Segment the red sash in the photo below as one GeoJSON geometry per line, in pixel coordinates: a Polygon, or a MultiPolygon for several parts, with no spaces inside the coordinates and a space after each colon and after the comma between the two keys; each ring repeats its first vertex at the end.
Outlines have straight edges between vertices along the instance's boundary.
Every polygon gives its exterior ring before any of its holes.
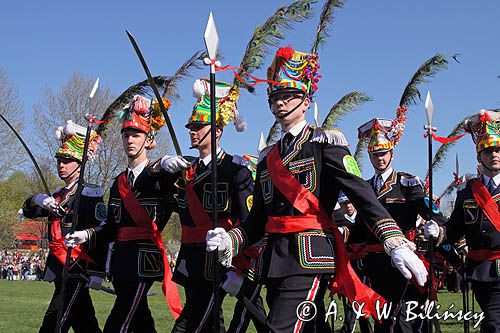
{"type": "MultiPolygon", "coordinates": [[[[381,301],[379,306],[386,303],[385,299],[360,281],[357,275],[351,266],[349,260],[341,234],[334,222],[326,213],[321,206],[318,199],[309,191],[302,186],[283,164],[276,145],[269,151],[266,160],[269,173],[274,185],[290,202],[296,210],[307,216],[311,216],[318,220],[314,222],[322,228],[333,232],[335,242],[336,272],[336,279],[332,287],[332,292],[336,292],[347,297],[351,301],[364,302],[366,313],[373,316],[376,314],[376,300],[381,301]]],[[[277,222],[272,222],[271,229],[279,232],[280,229],[276,227],[277,222]]],[[[297,223],[293,230],[301,229],[297,223]]],[[[308,225],[302,230],[309,230],[308,225]]],[[[284,227],[285,231],[289,228],[284,227]]]]}
{"type": "Polygon", "coordinates": [[[488,250],[484,249],[476,250],[469,248],[468,251],[467,257],[472,260],[477,261],[482,261],[500,259],[500,250],[488,250]]]}
{"type": "MultiPolygon", "coordinates": [[[[195,168],[192,168],[186,172],[186,182],[185,189],[189,213],[196,227],[182,226],[182,232],[181,243],[205,243],[207,232],[213,228],[212,222],[211,218],[205,210],[194,190],[194,176],[195,168]]],[[[232,228],[233,224],[229,217],[218,219],[218,226],[222,227],[226,230],[230,230],[232,228]]]]}
{"type": "Polygon", "coordinates": [[[480,179],[475,179],[471,181],[471,186],[473,195],[479,206],[483,212],[496,229],[496,230],[500,232],[500,215],[499,210],[497,203],[493,200],[491,195],[480,179]]]}
{"type": "MultiPolygon", "coordinates": [[[[64,238],[61,233],[61,217],[52,215],[51,222],[51,239],[52,239],[49,243],[49,249],[52,254],[56,256],[60,263],[64,266],[66,262],[66,258],[68,249],[64,242],[64,238]]],[[[73,259],[80,259],[88,263],[95,263],[90,256],[87,255],[82,248],[81,245],[77,245],[76,247],[72,249],[70,257],[73,259]]],[[[53,197],[59,202],[61,198],[59,194],[53,197]]],[[[76,186],[76,182],[75,184],[69,191],[76,186]]],[[[58,192],[61,193],[61,191],[58,192]]]]}
{"type": "Polygon", "coordinates": [[[176,285],[172,281],[172,274],[166,253],[161,233],[149,215],[142,206],[133,193],[127,181],[126,173],[122,172],[118,177],[118,189],[125,208],[135,223],[141,228],[152,230],[154,235],[153,240],[156,246],[161,250],[164,267],[164,277],[162,285],[162,290],[165,296],[166,301],[175,320],[177,319],[182,311],[182,307],[179,294],[176,285]]]}

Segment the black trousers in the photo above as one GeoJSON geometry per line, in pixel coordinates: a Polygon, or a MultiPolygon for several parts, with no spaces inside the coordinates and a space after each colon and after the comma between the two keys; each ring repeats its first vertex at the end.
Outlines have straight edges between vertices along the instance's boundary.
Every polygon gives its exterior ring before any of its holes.
{"type": "MultiPolygon", "coordinates": [[[[238,301],[236,304],[231,322],[229,327],[226,333],[239,333],[246,332],[250,322],[251,316],[249,312],[245,307],[242,302],[238,301]]],[[[245,279],[240,292],[242,295],[249,299],[256,308],[265,313],[265,309],[263,303],[262,297],[260,295],[261,287],[258,283],[245,279]]],[[[265,326],[253,320],[253,322],[257,332],[260,333],[267,332],[265,326]]]]}
{"type": "MultiPolygon", "coordinates": [[[[91,333],[96,332],[102,332],[99,327],[88,288],[84,286],[86,283],[79,280],[72,279],[68,279],[65,291],[66,295],[64,305],[64,311],[61,320],[62,321],[61,332],[68,332],[70,326],[75,333],[83,332],[87,332],[91,333]]],[[[60,301],[62,297],[61,292],[61,281],[56,281],[54,293],[48,308],[44,316],[42,324],[39,331],[41,333],[53,333],[56,328],[57,314],[60,301]]]]}
{"type": "Polygon", "coordinates": [[[496,333],[500,332],[500,282],[481,282],[472,280],[472,286],[475,297],[481,309],[484,313],[485,317],[481,323],[481,333],[496,333]]]}
{"type": "MultiPolygon", "coordinates": [[[[210,281],[198,281],[200,282],[189,284],[188,286],[184,286],[186,299],[183,309],[172,330],[173,333],[182,333],[187,332],[191,333],[204,332],[214,332],[213,317],[214,306],[213,293],[213,283],[210,281]]],[[[222,306],[221,306],[220,317],[220,332],[225,332],[222,306]]],[[[219,288],[219,300],[221,305],[225,296],[225,291],[219,288]]]]}
{"type": "Polygon", "coordinates": [[[267,290],[266,300],[270,310],[268,320],[277,332],[326,332],[330,331],[328,323],[325,323],[325,307],[323,299],[327,286],[328,281],[321,278],[321,274],[316,275],[302,275],[292,276],[276,279],[269,279],[266,284],[267,290]]]}
{"type": "Polygon", "coordinates": [[[147,294],[153,283],[152,281],[145,282],[139,281],[127,283],[112,283],[116,293],[116,299],[110,314],[105,322],[104,332],[115,333],[119,332],[122,333],[130,332],[139,333],[143,332],[148,333],[156,332],[154,321],[148,306],[147,294]]]}
{"type": "Polygon", "coordinates": [[[419,305],[412,313],[418,313],[420,306],[425,303],[425,294],[421,294],[399,271],[398,269],[392,266],[390,257],[383,253],[375,253],[373,254],[368,254],[364,262],[366,266],[365,272],[370,281],[371,288],[383,297],[390,303],[391,307],[390,315],[386,319],[382,319],[380,323],[374,320],[374,332],[377,333],[421,332],[421,329],[425,326],[423,320],[417,319],[406,322],[407,312],[407,301],[417,301],[419,305]]]}

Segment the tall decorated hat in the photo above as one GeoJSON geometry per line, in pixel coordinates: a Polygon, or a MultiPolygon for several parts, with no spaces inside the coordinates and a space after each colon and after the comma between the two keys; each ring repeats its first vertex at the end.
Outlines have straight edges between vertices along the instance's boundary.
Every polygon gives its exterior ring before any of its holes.
{"type": "MultiPolygon", "coordinates": [[[[237,131],[240,132],[245,131],[246,123],[243,117],[239,116],[237,108],[237,101],[239,97],[239,89],[235,89],[232,84],[217,81],[215,89],[216,119],[216,125],[221,128],[227,125],[232,120],[237,131]]],[[[206,125],[211,123],[210,94],[210,84],[209,80],[205,78],[197,79],[193,86],[193,96],[198,99],[195,105],[186,125],[187,129],[191,124],[204,124],[206,125]]]]}
{"type": "Polygon", "coordinates": [[[395,120],[380,118],[374,118],[362,125],[358,129],[358,139],[364,141],[369,153],[384,152],[394,149],[397,145],[404,132],[407,108],[405,107],[400,107],[397,111],[395,120]]]}
{"type": "Polygon", "coordinates": [[[478,114],[471,117],[465,122],[464,127],[465,131],[471,133],[473,141],[476,146],[476,150],[478,153],[483,150],[490,147],[500,147],[500,111],[485,110],[483,109],[478,114]]]}
{"type": "MultiPolygon", "coordinates": [[[[146,97],[138,95],[135,95],[130,103],[125,108],[121,116],[122,122],[122,132],[127,129],[134,129],[145,133],[154,138],[155,133],[165,124],[165,120],[161,111],[159,103],[154,99],[152,100],[146,97]]],[[[170,100],[164,98],[163,103],[167,111],[171,104],[170,100]]]]}
{"type": "MultiPolygon", "coordinates": [[[[87,129],[84,127],[74,123],[70,120],[68,120],[65,126],[60,126],[56,131],[56,137],[61,141],[61,145],[56,152],[55,157],[70,158],[82,162],[84,146],[87,129]]],[[[101,137],[92,129],[89,140],[88,158],[92,160],[97,156],[98,148],[99,145],[102,141],[101,137]]]]}
{"type": "Polygon", "coordinates": [[[269,82],[269,86],[267,90],[269,97],[279,92],[294,91],[298,90],[310,96],[312,96],[318,88],[317,84],[321,76],[318,72],[319,66],[318,56],[315,54],[310,54],[297,51],[289,47],[282,47],[278,50],[272,63],[267,72],[267,79],[269,82]]]}

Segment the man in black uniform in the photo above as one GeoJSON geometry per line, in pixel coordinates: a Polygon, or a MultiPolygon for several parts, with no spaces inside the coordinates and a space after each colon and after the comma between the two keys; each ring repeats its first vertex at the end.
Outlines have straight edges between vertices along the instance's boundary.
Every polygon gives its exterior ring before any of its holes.
{"type": "Polygon", "coordinates": [[[465,124],[464,129],[471,134],[476,147],[477,159],[481,166],[482,176],[466,181],[458,190],[454,209],[448,222],[442,227],[434,221],[428,221],[423,229],[426,235],[453,243],[465,236],[468,249],[466,268],[467,277],[472,280],[472,286],[474,294],[485,316],[481,324],[481,332],[500,332],[500,219],[498,203],[500,196],[500,136],[499,126],[500,122],[500,112],[483,110],[479,114],[471,117],[465,124]]]}
{"type": "MultiPolygon", "coordinates": [[[[66,241],[68,245],[101,239],[114,243],[110,266],[111,279],[116,293],[115,302],[104,328],[104,332],[156,332],[154,320],[148,307],[147,294],[154,281],[163,281],[163,289],[171,312],[175,316],[180,313],[181,306],[176,287],[171,281],[171,274],[161,235],[161,231],[169,220],[172,210],[172,188],[170,175],[160,168],[159,163],[150,163],[147,157],[147,151],[154,148],[156,144],[154,136],[157,130],[163,125],[164,121],[157,102],[141,96],[136,95],[124,111],[121,131],[123,146],[128,159],[128,168],[115,179],[111,188],[106,223],[89,232],[78,232],[67,236],[66,241]]],[[[168,107],[169,103],[166,99],[163,104],[168,107]]]]}
{"type": "MultiPolygon", "coordinates": [[[[186,300],[182,313],[176,322],[172,332],[213,332],[213,271],[214,267],[213,256],[205,251],[205,235],[212,227],[211,215],[213,190],[211,180],[211,154],[212,144],[216,145],[217,157],[217,199],[218,225],[228,230],[242,222],[247,218],[252,203],[253,181],[248,162],[239,156],[228,154],[218,146],[224,127],[231,120],[235,120],[235,126],[238,122],[236,106],[238,94],[229,83],[216,82],[216,142],[212,143],[210,133],[210,82],[204,78],[194,82],[194,92],[198,100],[186,125],[189,130],[192,147],[198,150],[199,156],[193,161],[192,165],[180,156],[166,156],[161,160],[162,167],[170,173],[175,181],[177,205],[175,209],[179,214],[182,227],[182,243],[173,277],[174,281],[185,288],[186,300]]],[[[237,292],[239,278],[230,272],[223,288],[229,287],[230,292],[237,292]]],[[[221,331],[224,331],[223,318],[221,312],[221,331]]],[[[221,303],[225,293],[221,288],[221,303]]]]}
{"type": "MultiPolygon", "coordinates": [[[[409,241],[413,244],[418,214],[429,220],[429,210],[423,187],[418,177],[402,172],[395,171],[392,167],[395,148],[402,134],[402,126],[398,126],[404,119],[404,112],[400,113],[399,118],[394,121],[386,119],[374,118],[358,128],[360,140],[366,140],[370,161],[375,171],[375,175],[368,180],[378,199],[395,220],[409,241]]],[[[386,256],[382,247],[378,246],[378,240],[365,224],[360,223],[358,232],[365,236],[366,251],[365,264],[365,271],[371,283],[371,287],[382,296],[393,303],[391,315],[380,323],[375,321],[375,332],[419,332],[423,324],[422,320],[406,321],[407,301],[419,301],[419,306],[424,304],[427,296],[425,289],[416,287],[412,282],[408,281],[410,276],[397,270],[392,264],[390,259],[386,256]]],[[[444,218],[436,210],[433,216],[434,220],[444,223],[444,218]]],[[[421,311],[420,307],[412,312],[421,311]]]]}
{"type": "MultiPolygon", "coordinates": [[[[219,250],[222,264],[228,265],[232,256],[240,253],[242,249],[264,237],[264,248],[260,260],[261,281],[267,285],[267,300],[270,310],[268,321],[280,332],[314,332],[318,321],[307,316],[322,302],[329,278],[335,273],[340,290],[352,299],[357,292],[369,294],[347,265],[343,240],[331,217],[340,189],[348,196],[379,237],[389,254],[393,256],[401,269],[410,268],[423,286],[426,279],[425,267],[407,245],[407,241],[394,221],[377,200],[370,187],[359,176],[359,170],[354,159],[348,152],[346,139],[340,131],[318,129],[306,124],[305,113],[310,105],[310,98],[317,89],[319,63],[316,55],[298,52],[289,47],[279,49],[268,73],[270,84],[268,89],[269,103],[272,112],[281,125],[283,131],[281,140],[261,153],[257,170],[253,207],[247,221],[241,226],[227,232],[221,227],[207,233],[207,251],[219,250]]],[[[361,301],[369,301],[373,304],[377,295],[372,294],[361,301]]]]}
{"type": "MultiPolygon", "coordinates": [[[[66,258],[67,248],[64,244],[64,236],[69,232],[75,213],[73,209],[75,204],[74,200],[79,178],[86,129],[68,120],[66,126],[58,128],[57,134],[62,143],[55,156],[57,160],[58,174],[59,178],[65,182],[65,186],[55,192],[50,196],[43,193],[34,195],[26,200],[23,206],[23,215],[30,218],[48,217],[49,254],[45,265],[44,280],[54,282],[55,290],[48,308],[45,314],[40,331],[53,333],[56,327],[57,313],[62,296],[61,293],[62,275],[66,258]]],[[[75,332],[101,332],[98,325],[88,287],[99,289],[105,275],[104,266],[106,255],[106,244],[93,242],[72,250],[69,273],[72,277],[68,278],[66,287],[61,332],[67,332],[71,326],[75,332]]],[[[106,218],[106,208],[103,202],[103,195],[100,188],[85,185],[81,194],[79,206],[77,231],[98,226],[106,218]]],[[[95,156],[100,139],[93,130],[90,139],[89,157],[95,156]]]]}

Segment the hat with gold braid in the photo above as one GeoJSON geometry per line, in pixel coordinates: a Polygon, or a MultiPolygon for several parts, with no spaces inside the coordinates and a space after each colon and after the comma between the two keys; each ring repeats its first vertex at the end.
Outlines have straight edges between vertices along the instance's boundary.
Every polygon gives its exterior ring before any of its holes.
{"type": "Polygon", "coordinates": [[[477,114],[468,119],[464,124],[465,131],[471,133],[473,141],[476,145],[476,150],[478,153],[483,150],[490,147],[500,147],[500,111],[486,110],[483,109],[477,114]]]}
{"type": "MultiPolygon", "coordinates": [[[[244,131],[246,127],[246,122],[244,118],[239,115],[237,108],[237,101],[239,97],[239,89],[234,89],[232,84],[217,81],[215,89],[216,109],[216,125],[221,128],[227,125],[233,119],[235,127],[238,132],[244,131]]],[[[210,100],[210,84],[209,80],[205,78],[197,79],[193,86],[193,96],[198,99],[197,103],[193,106],[193,111],[186,125],[187,129],[191,124],[202,124],[206,125],[210,124],[211,119],[210,100]]]]}
{"type": "MultiPolygon", "coordinates": [[[[84,146],[87,129],[84,127],[74,123],[70,120],[68,120],[65,126],[60,126],[56,131],[56,137],[61,141],[61,145],[56,152],[55,157],[70,158],[82,162],[84,146]]],[[[93,130],[92,130],[90,135],[88,151],[88,156],[90,160],[94,159],[97,155],[99,145],[102,141],[101,137],[93,130]]]]}

